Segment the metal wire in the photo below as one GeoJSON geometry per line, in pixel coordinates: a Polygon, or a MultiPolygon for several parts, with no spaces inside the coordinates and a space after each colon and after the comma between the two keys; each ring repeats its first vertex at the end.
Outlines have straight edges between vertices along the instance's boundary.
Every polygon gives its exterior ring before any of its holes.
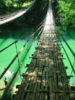
{"type": "MultiPolygon", "coordinates": [[[[74,57],[74,59],[73,66],[70,60],[66,51],[64,48],[63,46],[63,48],[67,57],[72,69],[71,74],[72,76],[72,71],[75,73],[74,65],[75,61],[75,54],[67,43],[62,35],[59,30],[58,28],[59,33],[60,33],[63,40],[66,44],[73,55],[74,57]]],[[[53,18],[55,21],[54,17],[53,18]]],[[[56,25],[55,24],[55,26],[56,26],[56,25]]]]}
{"type": "MultiPolygon", "coordinates": [[[[75,39],[68,33],[61,28],[64,32],[66,32],[75,42],[75,39]]],[[[54,17],[53,16],[54,21],[60,26],[54,17]]]]}
{"type": "MultiPolygon", "coordinates": [[[[15,42],[16,52],[17,53],[18,53],[17,44],[15,42]]],[[[19,56],[18,57],[18,67],[20,65],[19,56]]],[[[22,80],[21,73],[19,69],[19,72],[21,80],[22,80]]]]}
{"type": "Polygon", "coordinates": [[[6,47],[1,50],[0,49],[0,54],[2,52],[11,46],[16,43],[21,39],[31,32],[32,31],[39,27],[42,23],[43,25],[43,23],[45,20],[45,18],[42,22],[32,29],[28,32],[26,33],[21,37],[17,40],[6,47]]]}
{"type": "Polygon", "coordinates": [[[10,63],[2,74],[1,73],[0,80],[2,78],[5,73],[10,67],[15,60],[25,47],[26,46],[28,42],[31,38],[32,36],[33,38],[34,34],[37,34],[35,33],[41,29],[41,26],[42,28],[44,24],[43,24],[32,34],[24,45],[17,54],[10,63]]]}

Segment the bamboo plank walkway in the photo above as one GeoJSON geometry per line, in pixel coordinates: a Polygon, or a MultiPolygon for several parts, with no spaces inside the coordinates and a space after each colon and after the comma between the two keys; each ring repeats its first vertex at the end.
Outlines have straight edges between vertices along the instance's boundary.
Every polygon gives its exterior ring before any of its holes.
{"type": "Polygon", "coordinates": [[[51,9],[51,1],[49,1],[49,6],[46,20],[45,25],[43,32],[40,37],[40,39],[36,48],[34,55],[32,55],[32,60],[30,64],[31,65],[27,65],[28,69],[29,70],[25,71],[27,72],[22,74],[23,78],[22,82],[20,86],[14,99],[15,100],[64,100],[73,100],[73,92],[72,92],[69,84],[68,77],[66,73],[66,68],[63,63],[63,55],[61,54],[59,45],[57,41],[57,36],[55,32],[54,27],[51,9]]]}

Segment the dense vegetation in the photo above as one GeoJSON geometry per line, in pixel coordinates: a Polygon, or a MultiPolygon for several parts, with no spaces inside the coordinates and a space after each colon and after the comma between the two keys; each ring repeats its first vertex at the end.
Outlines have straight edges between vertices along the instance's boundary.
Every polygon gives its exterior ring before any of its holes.
{"type": "Polygon", "coordinates": [[[58,0],[56,4],[54,4],[56,7],[54,13],[56,14],[54,14],[57,22],[58,22],[60,26],[60,23],[62,27],[65,31],[66,29],[69,25],[70,25],[75,27],[75,0],[58,0]]]}
{"type": "MultiPolygon", "coordinates": [[[[58,0],[58,1],[53,3],[54,19],[55,17],[56,23],[58,23],[59,26],[60,24],[65,31],[66,29],[70,24],[70,26],[74,26],[75,28],[75,0],[58,0]]],[[[19,25],[36,25],[43,19],[45,15],[44,16],[44,12],[46,13],[45,7],[46,9],[47,7],[47,1],[49,0],[41,0],[41,3],[40,0],[36,0],[36,2],[34,6],[27,12],[27,14],[20,17],[8,24],[16,25],[14,24],[19,25]]],[[[20,8],[24,8],[31,4],[31,0],[3,0],[1,1],[0,2],[0,15],[7,14],[14,12],[17,10],[22,9],[20,8]]],[[[7,23],[6,25],[8,25],[7,23]]]]}
{"type": "Polygon", "coordinates": [[[30,4],[31,0],[29,0],[29,2],[26,0],[4,0],[0,1],[0,15],[6,14],[10,14],[8,13],[13,12],[21,8],[26,7],[30,4]]]}

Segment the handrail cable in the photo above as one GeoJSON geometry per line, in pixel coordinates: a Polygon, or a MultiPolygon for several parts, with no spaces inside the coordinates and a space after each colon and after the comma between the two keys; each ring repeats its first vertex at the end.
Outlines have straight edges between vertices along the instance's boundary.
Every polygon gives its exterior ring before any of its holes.
{"type": "Polygon", "coordinates": [[[25,34],[17,40],[12,43],[6,47],[1,50],[0,49],[0,53],[15,43],[16,43],[21,39],[31,32],[32,31],[36,29],[37,27],[43,23],[45,19],[43,21],[34,28],[29,31],[29,32],[25,34]]]}
{"type": "MultiPolygon", "coordinates": [[[[75,55],[74,58],[73,67],[74,69],[75,59],[75,55]]],[[[72,76],[72,72],[71,70],[71,74],[72,76]]]]}
{"type": "MultiPolygon", "coordinates": [[[[61,28],[64,32],[66,32],[75,42],[75,39],[68,33],[61,28]]],[[[54,17],[53,16],[54,21],[60,26],[54,17]]]]}
{"type": "MultiPolygon", "coordinates": [[[[71,74],[72,76],[72,70],[75,74],[74,66],[75,60],[75,55],[73,51],[74,56],[73,54],[74,58],[73,66],[68,56],[68,53],[67,55],[65,48],[64,51],[67,57],[72,69],[71,74]]],[[[54,22],[55,21],[56,21],[54,17],[53,15],[54,22]]],[[[56,26],[55,22],[54,25],[56,26]]],[[[72,37],[71,38],[74,40],[72,37]]],[[[57,34],[57,31],[56,32],[57,34]]],[[[60,32],[59,31],[59,33],[60,33],[60,32]]]]}
{"type": "Polygon", "coordinates": [[[41,33],[41,30],[38,35],[34,40],[29,48],[22,61],[19,66],[19,67],[13,77],[11,81],[8,86],[7,86],[1,99],[2,100],[4,99],[4,97],[8,91],[8,90],[12,83],[18,72],[21,66],[22,65],[25,58],[27,54],[34,42],[38,37],[41,33]]]}
{"type": "Polygon", "coordinates": [[[75,40],[71,35],[61,28],[65,33],[67,33],[75,42],[75,40]]]}
{"type": "MultiPolygon", "coordinates": [[[[74,67],[71,62],[65,49],[64,50],[64,46],[63,46],[60,38],[58,34],[57,33],[57,31],[55,31],[57,35],[59,38],[60,41],[65,53],[67,57],[72,69],[75,74],[75,72],[74,67]]],[[[55,22],[54,25],[56,26],[55,22]]],[[[73,56],[75,56],[74,54],[73,56]]],[[[54,17],[53,18],[54,20],[54,17]]],[[[74,52],[73,51],[73,53],[74,53],[74,52]]],[[[71,71],[71,73],[72,73],[72,72],[71,71]]]]}
{"type": "Polygon", "coordinates": [[[63,45],[62,44],[61,40],[58,34],[57,35],[60,41],[64,51],[67,57],[72,69],[75,74],[75,71],[73,66],[71,62],[67,53],[63,45]]]}
{"type": "MultiPolygon", "coordinates": [[[[57,29],[59,32],[66,45],[67,45],[73,56],[75,56],[75,54],[72,50],[71,48],[65,40],[62,34],[59,29],[57,29]]],[[[54,20],[54,17],[53,18],[54,20]]]]}
{"type": "Polygon", "coordinates": [[[24,45],[16,55],[10,63],[5,70],[1,75],[0,78],[1,79],[5,73],[9,68],[18,56],[22,51],[28,42],[31,38],[32,37],[33,37],[35,33],[39,30],[40,30],[43,25],[43,24],[32,34],[24,45]]]}
{"type": "MultiPolygon", "coordinates": [[[[18,89],[17,96],[22,87],[21,87],[21,85],[20,85],[19,90],[18,89]]],[[[40,33],[42,33],[42,31],[39,32],[39,36],[38,37],[40,36],[40,33]]],[[[43,28],[41,30],[43,30],[43,28]]],[[[21,83],[21,84],[23,84],[21,83]]],[[[35,42],[35,41],[34,41],[35,42]]]]}
{"type": "Polygon", "coordinates": [[[58,30],[60,29],[57,29],[61,35],[62,38],[66,45],[67,45],[73,56],[75,55],[71,48],[65,40],[63,36],[62,37],[62,33],[58,30]]]}

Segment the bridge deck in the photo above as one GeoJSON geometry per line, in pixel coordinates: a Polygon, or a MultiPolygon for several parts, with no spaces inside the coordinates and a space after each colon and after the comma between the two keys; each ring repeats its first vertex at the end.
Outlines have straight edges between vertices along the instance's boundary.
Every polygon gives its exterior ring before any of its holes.
{"type": "Polygon", "coordinates": [[[42,100],[46,99],[45,100],[53,99],[51,100],[59,100],[64,98],[66,100],[71,100],[70,93],[71,92],[69,87],[68,80],[66,74],[65,69],[63,65],[62,58],[62,56],[59,49],[60,49],[57,42],[56,35],[57,34],[51,34],[54,32],[52,32],[49,34],[43,32],[43,33],[40,38],[38,45],[36,49],[36,51],[33,56],[32,58],[33,58],[32,62],[31,63],[28,67],[27,73],[23,74],[23,78],[24,77],[21,85],[17,94],[15,98],[15,100],[17,99],[22,100],[20,99],[25,100],[32,100],[37,99],[42,100]]]}
{"type": "Polygon", "coordinates": [[[27,72],[22,74],[23,76],[23,80],[15,97],[14,100],[64,100],[62,99],[67,100],[72,100],[73,98],[69,84],[68,77],[67,77],[65,68],[63,64],[63,60],[62,62],[63,57],[60,51],[60,48],[58,44],[57,39],[55,32],[53,23],[54,23],[53,21],[51,5],[51,1],[49,1],[49,7],[47,15],[44,29],[42,35],[41,34],[40,39],[36,48],[36,50],[33,56],[32,55],[32,60],[30,64],[31,65],[27,65],[28,69],[27,72]]]}

